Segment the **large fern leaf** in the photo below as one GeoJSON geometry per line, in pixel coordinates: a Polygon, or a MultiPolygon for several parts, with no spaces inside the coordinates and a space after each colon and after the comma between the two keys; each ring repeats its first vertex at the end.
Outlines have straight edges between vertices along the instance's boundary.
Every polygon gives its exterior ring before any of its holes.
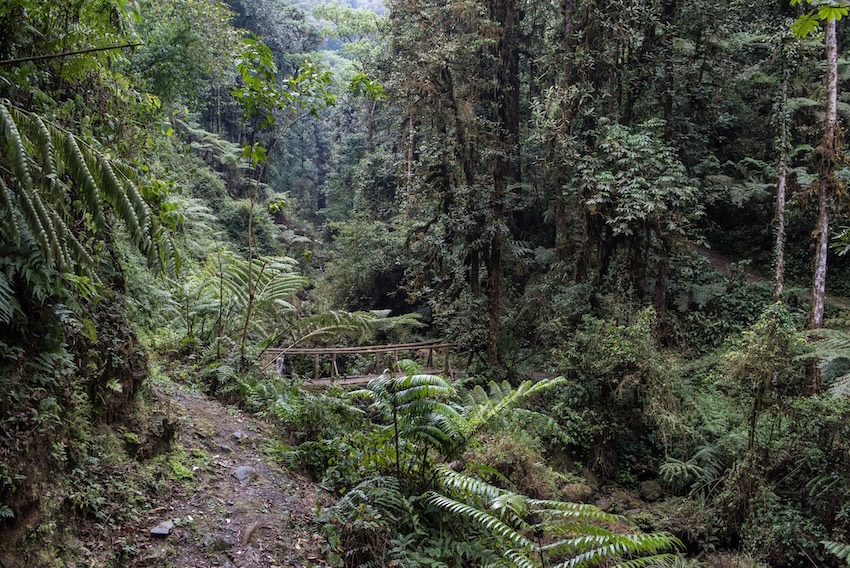
{"type": "Polygon", "coordinates": [[[548,500],[535,500],[494,486],[441,466],[438,470],[443,491],[427,493],[426,499],[428,503],[453,515],[465,518],[481,529],[491,534],[499,544],[503,558],[516,567],[539,566],[538,561],[557,568],[585,568],[615,565],[631,568],[671,565],[677,557],[669,552],[683,548],[680,541],[668,533],[634,533],[624,528],[617,517],[601,511],[593,506],[548,500]],[[532,540],[528,535],[536,535],[532,540]]]}
{"type": "Polygon", "coordinates": [[[49,266],[60,271],[87,272],[94,266],[89,246],[98,239],[97,231],[108,230],[104,215],[107,210],[123,223],[131,240],[153,268],[174,273],[179,267],[179,257],[168,233],[156,223],[139,191],[125,173],[126,169],[63,129],[37,115],[13,106],[7,101],[0,101],[0,178],[0,234],[6,242],[34,250],[49,266]],[[94,233],[81,240],[80,235],[86,231],[82,215],[86,216],[94,233]],[[83,203],[82,211],[74,203],[83,203]]]}

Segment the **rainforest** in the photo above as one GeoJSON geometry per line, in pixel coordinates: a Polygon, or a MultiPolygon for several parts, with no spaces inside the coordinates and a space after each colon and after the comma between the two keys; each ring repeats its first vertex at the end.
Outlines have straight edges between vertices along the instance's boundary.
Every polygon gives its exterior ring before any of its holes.
{"type": "Polygon", "coordinates": [[[843,134],[850,117],[850,1],[823,0],[0,0],[0,568],[46,567],[839,568],[850,564],[850,170],[843,134]]]}

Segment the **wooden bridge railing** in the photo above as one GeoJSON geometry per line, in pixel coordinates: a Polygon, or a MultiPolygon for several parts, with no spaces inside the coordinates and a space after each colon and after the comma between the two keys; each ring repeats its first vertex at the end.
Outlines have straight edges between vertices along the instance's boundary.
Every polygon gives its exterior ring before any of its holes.
{"type": "Polygon", "coordinates": [[[448,353],[453,344],[440,340],[412,343],[367,346],[326,348],[268,348],[263,355],[268,367],[281,356],[314,356],[314,379],[319,379],[320,369],[320,356],[331,356],[331,378],[341,376],[337,364],[337,355],[365,355],[374,354],[374,359],[375,372],[379,375],[382,371],[381,367],[382,355],[392,354],[392,360],[397,364],[399,360],[398,352],[403,351],[414,351],[423,352],[427,349],[427,361],[425,367],[430,369],[433,365],[435,352],[441,353],[443,361],[443,370],[445,374],[451,375],[452,371],[448,353]]]}

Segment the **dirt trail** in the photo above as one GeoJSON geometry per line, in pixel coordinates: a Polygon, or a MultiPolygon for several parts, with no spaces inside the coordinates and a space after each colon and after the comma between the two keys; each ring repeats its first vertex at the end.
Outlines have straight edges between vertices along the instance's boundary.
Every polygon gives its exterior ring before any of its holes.
{"type": "Polygon", "coordinates": [[[283,470],[263,453],[264,440],[275,434],[270,426],[177,384],[166,383],[156,387],[157,396],[170,401],[180,415],[180,428],[177,441],[186,451],[184,480],[175,482],[156,508],[149,512],[144,534],[138,541],[139,553],[130,566],[251,568],[268,567],[296,568],[326,565],[319,550],[320,539],[311,526],[312,515],[316,509],[318,487],[309,481],[283,470]],[[166,537],[149,535],[149,529],[168,522],[175,524],[166,537]]]}
{"type": "MultiPolygon", "coordinates": [[[[694,253],[706,259],[713,268],[728,278],[733,276],[733,265],[735,261],[732,258],[700,245],[693,245],[692,249],[694,253]]],[[[743,270],[743,274],[747,283],[754,284],[763,284],[773,286],[773,275],[766,275],[747,265],[743,270]]],[[[844,310],[850,310],[850,299],[846,298],[827,291],[826,297],[827,301],[839,309],[844,310]]],[[[786,282],[786,294],[795,294],[800,297],[808,298],[810,294],[810,288],[803,286],[796,286],[791,283],[786,282]]]]}

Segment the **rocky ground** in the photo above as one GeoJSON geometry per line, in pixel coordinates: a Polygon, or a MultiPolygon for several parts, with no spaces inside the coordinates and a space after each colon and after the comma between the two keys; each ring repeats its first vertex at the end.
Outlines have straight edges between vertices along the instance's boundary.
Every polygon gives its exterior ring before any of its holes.
{"type": "Polygon", "coordinates": [[[185,451],[185,471],[175,463],[177,478],[167,493],[159,498],[161,504],[148,512],[147,524],[135,539],[138,551],[130,566],[252,568],[325,566],[320,551],[321,536],[314,533],[311,522],[321,490],[317,485],[276,465],[265,453],[266,440],[275,438],[269,425],[178,384],[166,383],[156,387],[157,396],[169,399],[179,415],[180,424],[177,442],[185,451]]]}

